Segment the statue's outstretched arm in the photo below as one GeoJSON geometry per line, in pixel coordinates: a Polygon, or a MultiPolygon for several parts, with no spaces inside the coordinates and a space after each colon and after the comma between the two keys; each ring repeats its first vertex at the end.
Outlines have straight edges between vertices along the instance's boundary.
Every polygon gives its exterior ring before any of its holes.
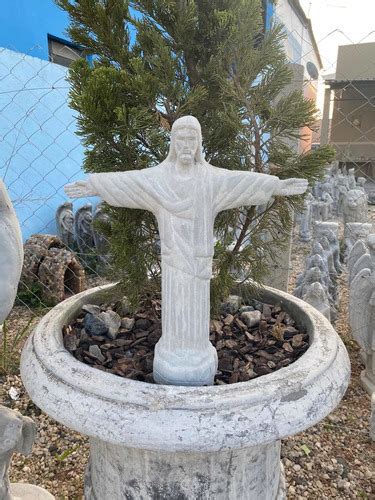
{"type": "Polygon", "coordinates": [[[93,186],[90,182],[90,180],[81,180],[67,185],[63,188],[66,194],[69,198],[79,198],[93,196],[97,196],[98,194],[93,186]]]}
{"type": "Polygon", "coordinates": [[[279,184],[274,193],[274,195],[279,196],[286,196],[303,194],[307,189],[308,185],[308,181],[306,179],[292,178],[288,178],[290,179],[280,180],[279,184]]]}

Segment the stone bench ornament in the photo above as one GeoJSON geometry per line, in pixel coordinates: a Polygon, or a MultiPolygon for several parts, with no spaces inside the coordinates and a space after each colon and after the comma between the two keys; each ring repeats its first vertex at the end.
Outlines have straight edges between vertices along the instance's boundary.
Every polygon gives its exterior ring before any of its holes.
{"type": "Polygon", "coordinates": [[[51,310],[41,321],[25,346],[21,361],[21,375],[26,388],[34,402],[56,420],[90,437],[90,459],[85,481],[85,500],[146,500],[153,499],[210,500],[286,499],[286,486],[280,458],[281,439],[314,425],[336,407],[347,387],[350,370],[349,360],[342,342],[326,318],[310,305],[286,293],[266,287],[260,293],[260,300],[268,304],[279,304],[309,333],[310,347],[300,359],[279,371],[245,382],[212,387],[217,365],[217,353],[209,341],[209,288],[212,271],[214,218],[219,211],[239,206],[265,204],[274,196],[301,194],[306,190],[307,182],[301,179],[280,180],[276,177],[253,172],[231,171],[211,166],[203,159],[200,123],[194,117],[185,117],[176,121],[172,129],[170,153],[161,165],[138,171],[92,174],[87,181],[76,182],[65,189],[69,196],[78,197],[98,194],[110,205],[150,210],[157,216],[160,234],[162,262],[162,336],[155,350],[154,375],[159,384],[151,384],[120,377],[98,370],[77,360],[64,347],[61,328],[75,317],[85,304],[99,304],[119,298],[115,285],[94,288],[68,299],[51,310]]]}

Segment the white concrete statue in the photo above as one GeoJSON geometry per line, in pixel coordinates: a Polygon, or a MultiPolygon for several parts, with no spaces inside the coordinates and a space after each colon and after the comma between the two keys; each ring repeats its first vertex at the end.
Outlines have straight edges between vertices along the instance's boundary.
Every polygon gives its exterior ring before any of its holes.
{"type": "Polygon", "coordinates": [[[361,223],[349,223],[345,224],[344,232],[345,252],[344,260],[346,261],[352,247],[356,241],[360,240],[364,241],[367,237],[372,231],[372,223],[361,223]]]}
{"type": "Polygon", "coordinates": [[[18,284],[21,276],[23,261],[23,245],[21,232],[17,217],[5,187],[4,183],[0,179],[0,326],[11,311],[16,296],[18,284]]]}
{"type": "Polygon", "coordinates": [[[57,234],[63,242],[68,248],[73,248],[74,244],[74,219],[73,206],[71,202],[66,202],[59,206],[56,212],[56,224],[57,234]]]}
{"type": "Polygon", "coordinates": [[[362,256],[369,252],[366,243],[362,240],[360,239],[355,242],[351,249],[347,260],[348,278],[350,284],[354,276],[353,275],[353,269],[356,264],[362,256]]]}
{"type": "Polygon", "coordinates": [[[102,202],[96,206],[93,217],[93,236],[97,257],[98,261],[104,266],[108,265],[110,258],[110,251],[109,244],[108,240],[102,233],[95,225],[95,223],[100,222],[105,224],[109,224],[109,217],[104,211],[102,202]]]}
{"type": "MultiPolygon", "coordinates": [[[[11,458],[14,451],[29,455],[35,437],[36,427],[31,419],[3,406],[0,406],[0,500],[19,500],[26,499],[53,500],[52,496],[44,490],[36,486],[18,483],[10,485],[8,474],[11,458]]],[[[21,230],[14,210],[4,184],[0,179],[0,326],[5,320],[13,306],[22,269],[23,261],[23,246],[21,230]]]]}
{"type": "Polygon", "coordinates": [[[334,203],[333,199],[329,193],[327,192],[323,192],[321,200],[321,205],[320,210],[321,220],[323,221],[327,221],[331,218],[333,211],[334,203]]]}
{"type": "Polygon", "coordinates": [[[344,221],[344,223],[360,222],[367,223],[368,216],[368,212],[367,197],[362,190],[356,189],[350,189],[346,194],[343,201],[342,210],[344,221]]]}
{"type": "Polygon", "coordinates": [[[343,213],[343,206],[345,198],[348,192],[348,189],[347,178],[341,174],[338,174],[337,179],[337,183],[336,185],[338,194],[337,205],[337,215],[342,217],[343,213]]]}
{"type": "Polygon", "coordinates": [[[161,244],[162,270],[162,336],[155,349],[154,368],[154,377],[157,382],[178,385],[212,385],[217,367],[217,353],[209,341],[210,297],[210,283],[214,250],[214,219],[220,211],[241,206],[266,204],[273,196],[284,196],[301,194],[307,190],[307,181],[303,179],[281,179],[270,175],[244,171],[232,171],[215,167],[205,161],[202,151],[201,127],[197,119],[189,115],[177,120],[172,127],[170,151],[165,161],[155,167],[124,172],[91,174],[87,181],[79,181],[66,186],[66,193],[73,198],[100,195],[109,205],[149,210],[154,213],[158,222],[161,244]]]}
{"type": "Polygon", "coordinates": [[[360,189],[361,190],[366,194],[367,194],[364,186],[367,182],[367,179],[364,177],[358,177],[357,180],[357,184],[356,189],[360,189]]]}
{"type": "Polygon", "coordinates": [[[375,234],[370,234],[366,241],[369,253],[364,255],[362,258],[368,256],[366,267],[362,267],[355,276],[350,287],[349,317],[353,337],[358,343],[366,355],[365,369],[361,376],[362,384],[369,394],[375,393],[375,332],[374,328],[375,316],[375,234]]]}
{"type": "Polygon", "coordinates": [[[75,239],[80,252],[83,254],[90,253],[94,246],[94,241],[92,221],[93,221],[92,205],[89,203],[81,207],[76,211],[75,220],[75,239]]]}
{"type": "Polygon", "coordinates": [[[312,204],[315,200],[314,196],[309,192],[305,197],[302,211],[299,218],[299,236],[301,241],[306,242],[310,241],[312,237],[311,231],[312,227],[312,204]]]}
{"type": "Polygon", "coordinates": [[[355,176],[355,170],[354,168],[350,168],[348,171],[348,185],[349,189],[356,189],[357,187],[357,182],[355,176]]]}
{"type": "Polygon", "coordinates": [[[320,282],[314,282],[307,287],[304,294],[302,298],[303,300],[311,305],[320,312],[330,321],[331,321],[330,307],[329,300],[323,287],[320,282]]]}

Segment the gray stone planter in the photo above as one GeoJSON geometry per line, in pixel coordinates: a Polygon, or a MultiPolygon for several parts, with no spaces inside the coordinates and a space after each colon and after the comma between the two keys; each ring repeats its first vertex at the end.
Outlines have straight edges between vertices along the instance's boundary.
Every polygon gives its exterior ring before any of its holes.
{"type": "Polygon", "coordinates": [[[218,500],[281,499],[286,497],[284,480],[280,464],[280,440],[314,425],[336,407],[347,388],[350,372],[349,360],[344,346],[328,320],[306,303],[287,294],[270,288],[264,290],[262,300],[268,303],[280,303],[310,334],[311,344],[307,352],[295,363],[274,373],[250,381],[225,386],[189,387],[154,385],[122,378],[95,369],[76,360],[64,349],[61,330],[63,325],[73,318],[85,303],[99,303],[116,294],[115,286],[109,285],[84,292],[67,300],[54,308],[43,318],[25,346],[21,361],[21,373],[24,384],[33,401],[50,416],[69,427],[90,437],[91,454],[85,485],[85,498],[100,500],[133,499],[213,499],[218,500]]]}

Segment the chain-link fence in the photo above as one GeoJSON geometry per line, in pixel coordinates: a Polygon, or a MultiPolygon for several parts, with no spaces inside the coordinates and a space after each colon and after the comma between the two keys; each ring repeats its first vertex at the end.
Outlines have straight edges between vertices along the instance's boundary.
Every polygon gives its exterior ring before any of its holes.
{"type": "MultiPolygon", "coordinates": [[[[0,48],[0,173],[8,189],[20,222],[24,239],[28,242],[25,248],[25,268],[17,300],[34,312],[36,306],[48,306],[87,286],[105,281],[109,274],[106,242],[91,222],[104,217],[98,200],[80,200],[69,203],[63,189],[64,185],[83,176],[82,167],[84,151],[76,132],[76,118],[68,103],[69,84],[66,79],[68,68],[29,55],[22,54],[8,49],[0,48]]],[[[330,143],[335,147],[340,169],[355,168],[356,176],[365,178],[369,187],[373,181],[372,171],[375,158],[374,127],[372,119],[375,115],[375,44],[355,45],[342,49],[335,76],[328,78],[324,84],[318,73],[325,67],[332,66],[335,62],[322,59],[318,52],[319,40],[315,41],[309,24],[302,24],[300,29],[292,29],[285,22],[287,35],[285,46],[290,61],[295,67],[293,86],[302,89],[308,97],[315,99],[325,90],[325,106],[322,112],[322,123],[318,123],[316,133],[306,130],[304,139],[295,146],[301,152],[308,149],[316,143],[330,143]],[[355,67],[349,63],[356,59],[355,67]],[[370,78],[374,69],[374,79],[370,78]]]]}

